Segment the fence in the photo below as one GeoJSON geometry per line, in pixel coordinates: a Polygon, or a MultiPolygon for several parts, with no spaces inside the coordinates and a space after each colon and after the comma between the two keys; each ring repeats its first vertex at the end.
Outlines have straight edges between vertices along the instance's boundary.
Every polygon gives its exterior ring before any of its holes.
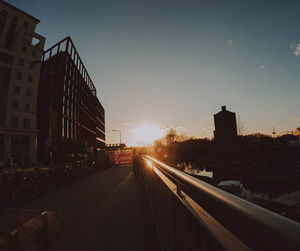
{"type": "Polygon", "coordinates": [[[178,170],[162,163],[149,156],[143,156],[144,163],[143,167],[145,183],[151,207],[153,212],[156,228],[160,239],[161,245],[164,250],[300,250],[300,224],[251,203],[210,185],[178,170]]]}
{"type": "MultiPolygon", "coordinates": [[[[47,250],[48,247],[55,234],[57,234],[58,230],[60,226],[60,215],[52,211],[43,211],[40,213],[36,211],[32,210],[19,210],[16,212],[14,212],[18,218],[22,218],[22,214],[29,213],[33,216],[29,218],[25,217],[24,222],[6,234],[2,233],[0,235],[0,250],[28,250],[32,251],[39,250],[47,250]]],[[[11,219],[6,219],[6,225],[15,225],[13,224],[8,224],[8,221],[14,221],[11,219]]]]}

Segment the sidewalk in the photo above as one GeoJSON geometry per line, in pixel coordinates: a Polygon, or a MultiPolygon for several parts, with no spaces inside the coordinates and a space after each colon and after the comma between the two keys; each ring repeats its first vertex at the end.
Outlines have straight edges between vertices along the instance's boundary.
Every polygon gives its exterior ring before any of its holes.
{"type": "Polygon", "coordinates": [[[135,183],[133,176],[131,166],[122,166],[108,169],[94,174],[90,177],[57,191],[53,191],[44,197],[36,201],[29,203],[25,207],[39,210],[44,209],[56,211],[63,213],[63,225],[59,235],[51,245],[50,250],[160,250],[159,244],[156,235],[143,183],[135,183]]]}

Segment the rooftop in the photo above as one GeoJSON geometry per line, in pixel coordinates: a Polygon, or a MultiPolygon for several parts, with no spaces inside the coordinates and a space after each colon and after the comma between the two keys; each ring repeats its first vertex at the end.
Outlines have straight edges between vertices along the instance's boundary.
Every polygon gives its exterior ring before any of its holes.
{"type": "Polygon", "coordinates": [[[22,14],[37,22],[38,24],[40,21],[40,20],[36,18],[22,10],[2,0],[2,1],[0,0],[0,4],[1,3],[12,9],[16,10],[22,14]]]}
{"type": "Polygon", "coordinates": [[[227,110],[226,111],[226,106],[222,106],[221,108],[223,109],[219,112],[213,115],[217,115],[225,113],[230,113],[234,114],[235,113],[227,110]]]}
{"type": "Polygon", "coordinates": [[[86,82],[90,90],[94,96],[98,96],[96,94],[96,89],[84,65],[70,37],[68,36],[57,43],[48,49],[44,51],[43,58],[42,62],[43,61],[45,61],[52,57],[61,52],[65,52],[69,54],[70,55],[78,70],[86,82]]]}

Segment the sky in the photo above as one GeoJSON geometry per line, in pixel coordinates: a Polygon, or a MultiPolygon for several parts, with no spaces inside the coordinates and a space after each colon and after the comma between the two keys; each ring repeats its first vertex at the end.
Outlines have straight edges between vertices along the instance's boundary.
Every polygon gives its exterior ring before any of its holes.
{"type": "Polygon", "coordinates": [[[36,31],[47,38],[45,49],[67,36],[71,37],[97,89],[98,98],[105,108],[107,143],[119,143],[119,134],[111,129],[122,130],[122,142],[130,143],[130,133],[142,125],[152,124],[162,128],[171,126],[179,128],[182,133],[199,138],[212,137],[214,128],[213,115],[219,111],[222,105],[226,105],[228,110],[238,113],[245,126],[245,134],[259,132],[271,134],[274,126],[276,132],[292,131],[300,126],[300,67],[300,1],[277,1],[251,0],[227,1],[151,0],[147,1],[101,0],[78,1],[74,0],[25,0],[6,0],[10,3],[41,20],[36,31]]]}

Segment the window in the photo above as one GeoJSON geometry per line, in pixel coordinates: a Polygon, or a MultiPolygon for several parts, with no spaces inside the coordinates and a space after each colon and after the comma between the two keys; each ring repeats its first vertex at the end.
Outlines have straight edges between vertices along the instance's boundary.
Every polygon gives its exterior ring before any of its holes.
{"type": "Polygon", "coordinates": [[[30,97],[31,95],[31,89],[26,89],[26,96],[30,97]]]}
{"type": "Polygon", "coordinates": [[[32,56],[34,56],[34,58],[37,54],[37,52],[36,51],[32,51],[32,56]]]}
{"type": "Polygon", "coordinates": [[[30,119],[23,119],[23,128],[30,128],[30,119]]]}
{"type": "Polygon", "coordinates": [[[70,138],[74,138],[73,135],[73,124],[70,120],[70,138]]]}
{"type": "Polygon", "coordinates": [[[8,13],[7,11],[3,10],[1,10],[0,15],[0,16],[5,17],[7,17],[8,13]]]}
{"type": "Polygon", "coordinates": [[[4,29],[4,27],[6,20],[2,18],[0,18],[0,37],[2,33],[2,32],[4,29]]]}
{"type": "Polygon", "coordinates": [[[28,82],[31,83],[33,82],[33,77],[34,76],[30,75],[28,77],[28,82]]]}
{"type": "Polygon", "coordinates": [[[24,59],[19,59],[19,65],[23,66],[24,64],[24,59]]]}
{"type": "Polygon", "coordinates": [[[17,79],[21,80],[22,78],[22,73],[21,72],[17,72],[17,79]]]}
{"type": "Polygon", "coordinates": [[[2,52],[0,52],[0,62],[3,62],[7,64],[12,65],[13,63],[14,57],[6,53],[2,52]]]}
{"type": "Polygon", "coordinates": [[[17,135],[12,135],[11,140],[12,145],[19,145],[20,139],[21,138],[17,135]]]}
{"type": "Polygon", "coordinates": [[[22,47],[22,52],[25,53],[26,53],[27,49],[27,47],[23,46],[22,47]]]}
{"type": "Polygon", "coordinates": [[[15,31],[17,26],[15,23],[11,23],[8,31],[7,34],[4,44],[3,48],[10,50],[11,48],[13,39],[16,34],[15,35],[15,31]]]}
{"type": "Polygon", "coordinates": [[[16,109],[18,108],[18,102],[17,101],[13,101],[13,108],[16,109]]]}
{"type": "Polygon", "coordinates": [[[64,130],[64,118],[62,118],[62,137],[66,136],[65,135],[64,130]]]}
{"type": "Polygon", "coordinates": [[[14,92],[16,93],[14,94],[19,94],[20,91],[20,87],[19,86],[15,86],[14,92]]]}
{"type": "Polygon", "coordinates": [[[5,139],[3,134],[0,134],[0,145],[4,145],[5,139]]]}
{"type": "Polygon", "coordinates": [[[28,145],[29,143],[29,136],[21,136],[20,139],[20,143],[23,145],[28,145]]]}
{"type": "Polygon", "coordinates": [[[35,64],[33,63],[30,64],[30,69],[33,70],[34,70],[35,66],[35,64]]]}
{"type": "Polygon", "coordinates": [[[28,21],[24,21],[23,26],[23,27],[27,28],[29,25],[28,21]]]}
{"type": "Polygon", "coordinates": [[[69,138],[70,137],[69,126],[69,120],[65,121],[67,122],[66,125],[66,137],[69,138]]]}
{"type": "Polygon", "coordinates": [[[16,117],[12,117],[11,120],[11,127],[14,128],[18,128],[18,118],[16,117]]]}
{"type": "Polygon", "coordinates": [[[30,111],[30,104],[25,104],[25,111],[30,111]]]}
{"type": "Polygon", "coordinates": [[[18,17],[16,16],[13,17],[13,22],[16,23],[18,22],[18,17]]]}
{"type": "MultiPolygon", "coordinates": [[[[11,71],[12,70],[8,68],[3,66],[0,66],[0,96],[1,96],[6,93],[7,93],[9,88],[8,88],[10,80],[11,71]]],[[[0,98],[0,110],[2,110],[4,106],[5,105],[2,105],[3,100],[4,99],[0,98]]]]}

